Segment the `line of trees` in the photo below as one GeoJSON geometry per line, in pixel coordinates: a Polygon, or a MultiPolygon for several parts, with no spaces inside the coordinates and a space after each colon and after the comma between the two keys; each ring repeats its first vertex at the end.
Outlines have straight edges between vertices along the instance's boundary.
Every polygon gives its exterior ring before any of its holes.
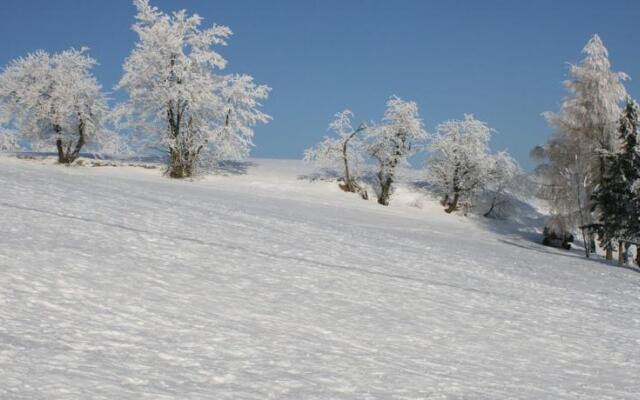
{"type": "Polygon", "coordinates": [[[498,215],[508,203],[509,195],[518,189],[518,178],[524,174],[517,163],[505,150],[491,155],[488,144],[492,130],[485,122],[477,120],[471,115],[465,115],[463,119],[444,122],[436,127],[436,133],[432,135],[425,131],[416,103],[393,96],[388,100],[384,117],[380,123],[361,123],[355,130],[352,125],[353,112],[346,110],[336,114],[334,121],[330,123],[329,129],[334,135],[326,137],[314,147],[306,150],[304,159],[326,168],[339,172],[339,185],[344,191],[360,193],[365,200],[369,197],[363,187],[363,163],[373,164],[373,184],[379,204],[389,205],[397,175],[400,169],[409,165],[408,160],[417,153],[426,150],[429,154],[424,175],[434,191],[441,197],[446,213],[473,208],[481,194],[488,198],[488,208],[482,213],[488,217],[498,215]]]}
{"type": "MultiPolygon", "coordinates": [[[[127,92],[127,101],[110,108],[107,96],[91,71],[98,62],[88,55],[88,48],[72,49],[54,54],[39,50],[10,62],[0,74],[0,151],[12,150],[26,143],[34,150],[56,149],[59,163],[72,164],[82,151],[99,149],[106,153],[122,153],[126,147],[165,152],[169,177],[187,178],[219,160],[246,158],[252,145],[253,127],[271,118],[260,110],[271,88],[255,83],[251,75],[222,73],[227,62],[215,49],[226,44],[232,33],[227,26],[202,27],[202,17],[182,10],[168,14],[150,5],[149,0],[133,0],[137,12],[133,29],[139,38],[123,66],[123,76],[114,89],[127,92]]],[[[587,258],[595,249],[596,239],[610,259],[616,246],[640,240],[640,157],[638,153],[638,107],[622,85],[629,76],[611,70],[608,52],[601,39],[594,34],[583,49],[584,60],[571,66],[565,86],[569,93],[557,113],[543,114],[554,130],[546,144],[534,148],[530,154],[540,162],[535,172],[539,180],[539,196],[549,202],[554,219],[564,226],[581,231],[587,258]]],[[[341,189],[369,198],[364,182],[366,178],[374,189],[378,203],[389,206],[398,174],[415,154],[425,150],[428,154],[424,175],[447,213],[473,208],[482,194],[488,201],[484,216],[498,215],[522,181],[522,172],[516,161],[505,151],[491,154],[488,145],[493,129],[471,115],[438,124],[433,135],[426,132],[416,103],[391,96],[381,121],[353,125],[353,112],[346,110],[337,114],[329,127],[333,134],[305,152],[305,159],[339,171],[341,189]],[[374,169],[367,175],[365,165],[374,169]]]]}
{"type": "Polygon", "coordinates": [[[138,148],[165,151],[168,161],[167,175],[177,178],[192,176],[198,169],[222,158],[227,159],[241,158],[247,155],[252,144],[253,126],[270,121],[269,116],[260,111],[261,102],[268,97],[270,87],[256,84],[249,75],[219,73],[226,67],[226,61],[213,47],[225,45],[232,32],[228,27],[216,25],[202,30],[202,17],[188,14],[183,10],[167,14],[150,5],[148,0],[133,0],[138,13],[133,28],[139,39],[123,65],[124,73],[115,89],[126,91],[129,100],[110,109],[104,92],[91,71],[96,63],[85,48],[78,50],[72,49],[55,54],[38,51],[11,62],[0,75],[0,149],[14,149],[22,142],[28,142],[32,149],[39,150],[56,147],[59,163],[69,164],[75,161],[84,149],[100,149],[107,153],[119,153],[124,146],[123,135],[138,148]],[[127,135],[115,133],[116,128],[127,135]]]}

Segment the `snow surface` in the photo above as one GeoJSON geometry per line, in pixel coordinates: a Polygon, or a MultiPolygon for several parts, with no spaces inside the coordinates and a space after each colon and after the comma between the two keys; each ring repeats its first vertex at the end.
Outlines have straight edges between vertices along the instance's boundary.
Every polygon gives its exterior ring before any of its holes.
{"type": "Polygon", "coordinates": [[[309,171],[298,161],[254,160],[247,170],[190,181],[175,181],[161,176],[161,171],[130,167],[61,167],[48,162],[0,158],[0,399],[625,399],[640,399],[640,273],[581,258],[579,251],[568,252],[538,246],[534,236],[506,225],[446,214],[420,191],[403,186],[388,208],[339,191],[334,183],[298,179],[309,171]]]}

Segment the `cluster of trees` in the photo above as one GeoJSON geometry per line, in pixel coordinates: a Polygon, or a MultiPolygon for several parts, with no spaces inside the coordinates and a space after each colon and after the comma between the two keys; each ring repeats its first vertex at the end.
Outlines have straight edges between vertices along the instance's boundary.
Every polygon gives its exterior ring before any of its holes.
{"type": "Polygon", "coordinates": [[[563,221],[566,226],[579,229],[582,235],[586,257],[596,250],[595,241],[597,237],[609,260],[615,244],[628,240],[636,240],[640,235],[637,181],[638,177],[637,144],[637,106],[629,97],[623,84],[628,77],[625,73],[612,71],[606,47],[598,36],[594,35],[583,49],[584,59],[578,64],[570,66],[570,77],[564,84],[570,94],[564,100],[558,113],[544,113],[554,132],[547,143],[532,150],[532,156],[541,161],[536,171],[540,181],[540,196],[549,201],[554,217],[563,221]]]}
{"type": "Polygon", "coordinates": [[[488,144],[492,130],[487,124],[476,119],[471,115],[465,115],[463,120],[453,120],[439,124],[434,135],[427,134],[419,116],[417,103],[392,96],[387,102],[387,107],[381,123],[362,123],[355,130],[352,124],[353,112],[346,110],[336,114],[329,128],[333,135],[326,137],[314,147],[305,151],[304,159],[339,172],[340,187],[345,191],[360,193],[365,200],[369,196],[363,188],[362,182],[365,163],[373,164],[373,181],[378,203],[388,206],[399,169],[408,165],[408,160],[419,151],[427,151],[429,155],[426,166],[425,174],[434,191],[440,195],[446,212],[450,213],[462,209],[467,210],[474,206],[479,195],[484,193],[490,200],[484,215],[488,217],[498,213],[507,203],[508,193],[518,188],[517,182],[522,172],[516,161],[505,150],[491,155],[488,144]]]}
{"type": "Polygon", "coordinates": [[[124,73],[116,88],[126,91],[129,100],[110,109],[105,93],[91,72],[97,62],[87,54],[87,49],[71,49],[58,54],[37,51],[10,63],[0,75],[0,149],[8,150],[26,142],[34,149],[56,148],[59,163],[71,164],[85,148],[101,149],[106,152],[117,153],[123,148],[125,136],[137,147],[164,151],[167,155],[169,176],[179,178],[191,176],[200,168],[217,159],[239,158],[246,155],[252,145],[253,125],[269,122],[270,117],[260,111],[261,101],[267,98],[270,87],[256,84],[249,75],[221,74],[227,62],[213,47],[225,45],[231,31],[228,27],[215,25],[206,29],[201,29],[202,17],[188,14],[183,10],[167,14],[150,5],[148,0],[133,0],[138,13],[133,28],[139,39],[124,64],[124,73]],[[115,129],[125,131],[126,135],[116,134],[115,129]]]}
{"type": "Polygon", "coordinates": [[[416,145],[427,136],[419,116],[417,104],[411,101],[405,101],[393,95],[387,102],[383,120],[379,123],[362,123],[354,130],[352,124],[353,113],[349,110],[337,113],[328,128],[335,134],[325,138],[316,146],[305,151],[304,160],[340,171],[340,187],[345,191],[359,193],[364,199],[368,199],[368,195],[361,185],[363,161],[372,160],[376,166],[376,191],[378,203],[388,206],[398,169],[408,164],[408,159],[415,153],[416,145]]]}

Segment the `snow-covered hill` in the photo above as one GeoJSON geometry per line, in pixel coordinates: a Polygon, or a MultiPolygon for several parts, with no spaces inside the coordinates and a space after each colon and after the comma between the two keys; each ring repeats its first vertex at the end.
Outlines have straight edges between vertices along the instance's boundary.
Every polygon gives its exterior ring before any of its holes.
{"type": "Polygon", "coordinates": [[[227,169],[228,176],[213,176],[191,182],[165,179],[158,170],[129,167],[62,167],[43,162],[0,157],[0,399],[599,399],[640,399],[640,273],[583,259],[579,253],[541,247],[531,235],[502,224],[448,215],[416,189],[402,187],[389,209],[339,191],[333,183],[298,179],[310,171],[297,161],[254,160],[245,171],[242,165],[227,169]]]}

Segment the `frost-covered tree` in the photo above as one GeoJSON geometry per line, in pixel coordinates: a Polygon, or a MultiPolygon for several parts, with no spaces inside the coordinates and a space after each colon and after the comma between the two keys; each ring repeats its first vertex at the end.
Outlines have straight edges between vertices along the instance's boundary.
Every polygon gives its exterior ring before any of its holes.
{"type": "Polygon", "coordinates": [[[417,104],[412,101],[405,101],[396,96],[392,96],[387,102],[387,107],[381,124],[370,128],[367,138],[367,151],[377,165],[378,203],[384,205],[388,205],[396,177],[397,169],[408,164],[408,158],[416,151],[416,144],[426,139],[427,135],[423,127],[423,123],[419,116],[417,104]]]}
{"type": "Polygon", "coordinates": [[[620,104],[626,97],[626,91],[622,83],[628,76],[624,73],[611,71],[607,50],[598,36],[594,35],[583,49],[585,56],[581,63],[570,67],[570,77],[564,84],[570,95],[565,98],[558,113],[544,113],[545,117],[554,129],[554,133],[546,145],[535,148],[532,154],[541,160],[542,164],[538,171],[544,182],[541,195],[550,201],[554,212],[563,216],[575,225],[585,226],[593,222],[591,212],[591,197],[595,186],[603,181],[606,154],[619,149],[619,143],[616,131],[616,123],[620,114],[620,104]]]}
{"type": "Polygon", "coordinates": [[[506,151],[501,151],[489,158],[489,167],[485,184],[490,200],[488,209],[484,214],[485,217],[490,217],[494,215],[503,213],[509,202],[509,195],[513,195],[520,191],[522,185],[523,173],[517,161],[506,151]]]}
{"type": "Polygon", "coordinates": [[[427,164],[426,173],[427,179],[442,197],[442,203],[447,213],[454,212],[462,206],[470,207],[475,195],[485,187],[491,166],[491,158],[489,154],[488,144],[492,130],[486,123],[475,119],[471,114],[466,114],[463,120],[450,120],[439,125],[427,148],[430,154],[427,164]]]}
{"type": "Polygon", "coordinates": [[[638,106],[634,101],[628,100],[619,123],[619,137],[622,144],[620,152],[606,154],[605,167],[602,183],[596,186],[593,195],[593,210],[596,211],[597,229],[602,247],[607,250],[607,258],[611,259],[615,240],[636,240],[640,235],[640,210],[636,201],[632,185],[640,178],[640,155],[638,151],[638,106]]]}
{"type": "Polygon", "coordinates": [[[5,124],[18,132],[20,136],[31,143],[34,148],[51,147],[55,145],[60,163],[72,163],[80,154],[85,145],[100,145],[108,136],[103,129],[102,122],[108,110],[105,97],[101,92],[101,87],[90,71],[97,62],[86,54],[87,49],[80,50],[70,49],[57,54],[49,54],[43,51],[38,51],[11,62],[0,75],[0,112],[5,124]]]}
{"type": "Polygon", "coordinates": [[[363,161],[363,141],[360,136],[366,129],[366,124],[361,124],[354,130],[352,123],[353,114],[349,109],[335,114],[334,119],[329,126],[329,130],[333,132],[333,136],[325,136],[323,140],[314,147],[306,150],[304,156],[305,161],[309,162],[313,162],[324,167],[333,169],[341,172],[341,181],[340,188],[348,192],[359,193],[364,199],[368,199],[368,195],[365,189],[363,189],[359,183],[359,167],[363,161]]]}
{"type": "Polygon", "coordinates": [[[217,45],[225,45],[231,31],[228,27],[215,25],[207,29],[201,29],[202,18],[196,14],[188,15],[184,10],[166,14],[149,4],[149,0],[133,0],[137,10],[136,21],[132,28],[140,37],[134,49],[124,63],[124,74],[116,88],[128,91],[129,101],[117,109],[122,122],[136,129],[142,142],[150,147],[160,147],[168,153],[168,172],[171,177],[181,178],[193,175],[197,167],[208,161],[223,159],[237,159],[247,156],[252,143],[253,133],[252,127],[258,123],[265,123],[271,118],[259,110],[261,100],[267,98],[270,89],[266,86],[256,84],[250,76],[233,74],[227,75],[218,74],[226,65],[226,60],[212,48],[217,45]]]}

